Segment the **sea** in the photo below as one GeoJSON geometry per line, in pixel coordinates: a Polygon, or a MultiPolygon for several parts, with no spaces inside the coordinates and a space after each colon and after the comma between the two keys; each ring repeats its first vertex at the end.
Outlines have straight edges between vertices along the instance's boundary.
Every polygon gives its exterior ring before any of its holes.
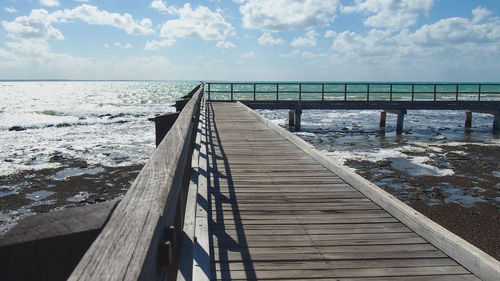
{"type": "MultiPolygon", "coordinates": [[[[154,123],[147,118],[175,111],[173,103],[197,85],[197,81],[0,81],[0,176],[4,179],[31,171],[49,171],[61,168],[61,161],[52,161],[55,157],[76,158],[92,168],[79,169],[78,175],[95,173],[99,167],[116,168],[145,164],[155,147],[154,123]]],[[[427,204],[454,202],[467,206],[479,202],[488,202],[500,207],[500,167],[497,155],[489,153],[478,154],[471,147],[488,148],[480,151],[498,151],[500,147],[500,137],[492,132],[493,115],[473,113],[473,129],[464,129],[464,111],[433,111],[429,110],[409,111],[405,119],[403,135],[396,135],[396,116],[388,113],[386,130],[379,129],[379,110],[304,110],[302,117],[302,130],[296,134],[336,161],[364,174],[372,173],[374,183],[401,193],[403,202],[412,199],[403,196],[409,194],[410,184],[401,180],[401,174],[415,179],[424,178],[474,177],[473,183],[468,182],[467,191],[456,183],[444,180],[436,182],[435,186],[426,187],[429,194],[436,188],[443,189],[444,198],[428,198],[427,204]],[[474,154],[482,166],[477,169],[458,169],[455,162],[474,154]],[[488,196],[482,196],[485,189],[489,191],[488,196]],[[491,186],[494,193],[484,186],[491,186]]],[[[0,206],[0,232],[9,228],[20,218],[20,209],[29,214],[35,213],[28,204],[15,210],[7,206],[0,206]]],[[[11,184],[4,180],[0,186],[0,199],[8,200],[9,196],[34,188],[28,184],[11,184]]],[[[285,127],[287,123],[288,113],[284,110],[257,110],[264,116],[285,127]]],[[[70,172],[66,177],[74,176],[70,172]]]]}

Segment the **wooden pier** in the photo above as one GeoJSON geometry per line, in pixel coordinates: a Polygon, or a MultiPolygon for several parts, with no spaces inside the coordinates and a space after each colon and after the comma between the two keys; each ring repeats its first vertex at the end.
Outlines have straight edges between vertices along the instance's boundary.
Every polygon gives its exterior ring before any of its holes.
{"type": "MultiPolygon", "coordinates": [[[[78,263],[70,267],[69,280],[307,280],[315,279],[332,280],[497,280],[500,275],[500,262],[435,223],[347,168],[326,157],[295,135],[271,122],[240,102],[226,102],[206,101],[203,85],[199,85],[177,105],[180,112],[173,117],[155,118],[156,122],[170,122],[176,118],[175,124],[157,124],[156,129],[166,130],[157,132],[158,146],[122,200],[103,221],[104,226],[98,228],[100,233],[78,263]]],[[[71,251],[71,242],[59,247],[71,251]]],[[[42,254],[31,249],[26,254],[42,254]]],[[[12,254],[16,245],[9,245],[12,254]]]]}
{"type": "Polygon", "coordinates": [[[476,276],[449,255],[463,251],[455,245],[447,245],[444,250],[436,247],[431,241],[443,246],[451,242],[446,240],[453,235],[389,195],[340,166],[333,167],[329,160],[310,153],[313,149],[298,138],[270,125],[250,109],[239,103],[222,103],[212,102],[207,105],[206,115],[207,177],[208,191],[198,196],[208,203],[207,220],[208,231],[202,231],[199,235],[208,235],[209,244],[202,248],[207,251],[210,267],[210,279],[225,280],[283,279],[388,280],[479,280],[476,276]],[[384,205],[390,205],[387,211],[384,205]]]}
{"type": "Polygon", "coordinates": [[[500,133],[500,83],[389,83],[365,83],[317,82],[208,82],[207,86],[207,101],[239,101],[253,109],[289,109],[289,127],[295,130],[300,130],[301,124],[301,115],[304,110],[314,109],[321,110],[380,110],[380,128],[385,129],[386,113],[397,113],[396,134],[402,134],[404,125],[404,118],[408,110],[458,110],[465,111],[465,117],[464,128],[472,128],[472,112],[491,114],[493,118],[492,130],[496,133],[500,133]]]}

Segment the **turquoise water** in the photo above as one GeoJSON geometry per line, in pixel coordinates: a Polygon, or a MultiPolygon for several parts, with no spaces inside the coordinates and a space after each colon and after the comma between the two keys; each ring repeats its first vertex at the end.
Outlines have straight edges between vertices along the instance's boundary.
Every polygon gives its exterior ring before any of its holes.
{"type": "Polygon", "coordinates": [[[377,100],[382,101],[386,100],[407,101],[430,101],[434,100],[445,101],[451,100],[470,101],[484,100],[482,101],[500,100],[500,83],[477,84],[469,83],[416,83],[412,82],[402,83],[383,83],[361,82],[352,83],[344,82],[321,82],[315,83],[305,82],[215,82],[209,82],[206,87],[207,92],[212,100],[230,100],[232,93],[235,100],[288,100],[351,100],[355,101],[362,100],[377,100]]]}

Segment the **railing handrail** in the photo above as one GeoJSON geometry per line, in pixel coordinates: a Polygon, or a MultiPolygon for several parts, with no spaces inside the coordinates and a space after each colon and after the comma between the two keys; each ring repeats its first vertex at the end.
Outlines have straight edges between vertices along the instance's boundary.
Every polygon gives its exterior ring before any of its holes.
{"type": "Polygon", "coordinates": [[[162,280],[177,270],[173,256],[177,248],[175,241],[182,229],[183,212],[182,212],[185,178],[186,173],[190,173],[190,164],[194,143],[203,89],[202,85],[181,112],[173,126],[147,162],[122,200],[113,213],[107,224],[75,269],[68,280],[162,280]]]}
{"type": "Polygon", "coordinates": [[[230,94],[230,98],[223,100],[258,100],[256,95],[261,94],[276,95],[265,100],[271,100],[280,101],[280,94],[297,94],[299,98],[291,99],[292,100],[302,101],[304,94],[321,94],[321,101],[328,100],[325,94],[344,94],[343,99],[348,102],[350,94],[365,94],[365,99],[356,96],[356,100],[362,100],[369,101],[376,100],[401,101],[401,95],[406,94],[409,100],[411,97],[411,102],[422,100],[430,100],[435,101],[450,100],[453,93],[456,101],[470,101],[471,97],[461,98],[461,95],[476,95],[472,100],[481,101],[484,95],[495,95],[494,98],[500,100],[500,83],[472,83],[428,82],[416,82],[412,83],[404,82],[207,82],[208,88],[208,100],[220,100],[212,98],[212,94],[230,94]],[[234,97],[235,94],[253,94],[253,98],[239,99],[234,97]],[[379,98],[371,96],[370,94],[387,94],[390,98],[379,98]],[[294,86],[298,89],[281,89],[280,86],[294,86]],[[432,97],[426,98],[420,98],[414,95],[425,95],[423,94],[432,95],[432,97]],[[329,86],[343,86],[343,89],[328,89],[329,86]],[[268,86],[270,89],[258,89],[257,86],[268,86]],[[253,86],[253,90],[242,87],[238,88],[238,86],[253,86]],[[308,89],[307,87],[315,86],[317,89],[308,89]],[[225,87],[222,89],[216,89],[221,85],[225,87]],[[487,87],[498,87],[492,90],[487,87]],[[408,89],[403,89],[397,87],[408,87],[408,89]],[[351,88],[362,86],[358,89],[351,88]],[[442,99],[444,95],[448,99],[442,99]],[[399,94],[399,98],[394,97],[399,94]]]}

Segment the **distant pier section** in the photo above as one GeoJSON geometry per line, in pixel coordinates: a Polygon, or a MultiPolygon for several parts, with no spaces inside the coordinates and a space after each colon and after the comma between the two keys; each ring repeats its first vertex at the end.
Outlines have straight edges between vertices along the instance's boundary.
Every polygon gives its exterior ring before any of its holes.
{"type": "Polygon", "coordinates": [[[403,131],[404,118],[408,110],[460,110],[465,112],[464,128],[472,128],[472,112],[491,114],[494,116],[492,128],[493,132],[500,132],[500,83],[349,83],[331,82],[327,83],[273,82],[240,82],[236,83],[224,82],[208,82],[206,88],[208,101],[238,101],[253,109],[289,109],[289,127],[300,131],[302,111],[307,109],[352,110],[380,110],[380,127],[385,129],[387,112],[397,114],[396,132],[400,135],[403,131]]]}

